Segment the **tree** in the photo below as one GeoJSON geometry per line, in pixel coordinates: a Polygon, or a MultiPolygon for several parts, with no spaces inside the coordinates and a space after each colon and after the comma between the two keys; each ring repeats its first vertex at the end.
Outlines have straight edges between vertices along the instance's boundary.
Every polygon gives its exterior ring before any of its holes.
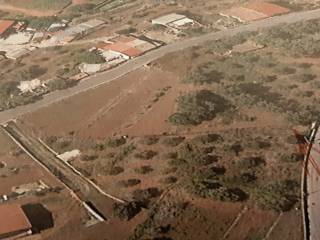
{"type": "Polygon", "coordinates": [[[113,213],[114,215],[122,220],[128,221],[138,214],[141,210],[141,204],[137,202],[133,201],[134,202],[122,203],[115,203],[113,206],[113,213]]]}

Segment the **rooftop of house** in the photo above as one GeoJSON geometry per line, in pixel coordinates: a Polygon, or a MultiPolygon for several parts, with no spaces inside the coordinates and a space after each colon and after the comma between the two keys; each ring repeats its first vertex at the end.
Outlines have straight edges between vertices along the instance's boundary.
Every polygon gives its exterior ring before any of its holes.
{"type": "Polygon", "coordinates": [[[11,233],[31,230],[32,226],[20,205],[16,204],[2,204],[4,205],[0,205],[0,216],[6,216],[4,217],[0,217],[0,235],[10,234],[11,233]]]}
{"type": "Polygon", "coordinates": [[[176,21],[186,18],[186,16],[180,14],[172,13],[171,14],[165,15],[152,20],[153,22],[154,23],[166,25],[175,21],[176,21]]]}
{"type": "Polygon", "coordinates": [[[0,20],[0,35],[2,35],[4,33],[10,28],[14,25],[15,21],[9,20],[0,20]]]}

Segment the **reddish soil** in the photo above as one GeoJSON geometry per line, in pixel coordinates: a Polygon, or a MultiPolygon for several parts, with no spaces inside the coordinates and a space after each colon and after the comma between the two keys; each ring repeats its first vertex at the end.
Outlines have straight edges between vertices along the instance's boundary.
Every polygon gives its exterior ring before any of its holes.
{"type": "Polygon", "coordinates": [[[169,131],[171,127],[166,120],[173,110],[173,106],[167,103],[174,100],[176,96],[172,90],[169,90],[166,95],[160,98],[158,102],[154,103],[152,102],[157,92],[163,88],[169,86],[175,86],[178,79],[171,74],[154,69],[140,69],[122,78],[100,87],[61,102],[31,114],[25,116],[23,120],[26,126],[36,129],[45,130],[44,132],[49,135],[57,135],[72,131],[74,131],[81,137],[85,138],[90,137],[99,138],[103,138],[117,134],[152,134],[156,129],[158,133],[169,131]],[[66,111],[73,114],[65,114],[66,111]],[[48,121],[49,114],[51,121],[48,121]],[[151,105],[150,109],[147,105],[151,105]]]}
{"type": "Polygon", "coordinates": [[[293,240],[299,240],[303,239],[303,231],[300,219],[302,219],[301,212],[299,211],[290,211],[292,212],[284,213],[276,227],[273,230],[271,234],[269,239],[271,240],[275,240],[279,239],[279,236],[283,236],[287,238],[284,239],[293,240]]]}
{"type": "Polygon", "coordinates": [[[238,224],[233,228],[229,235],[228,240],[232,240],[245,239],[250,236],[254,239],[254,237],[263,239],[266,235],[269,229],[277,218],[278,214],[273,212],[267,211],[263,211],[255,209],[249,209],[242,217],[238,224]]]}
{"type": "Polygon", "coordinates": [[[286,8],[276,5],[277,4],[259,2],[256,2],[246,5],[247,8],[257,11],[266,15],[270,17],[279,14],[284,14],[290,12],[290,10],[286,8]]]}
{"type": "MultiPolygon", "coordinates": [[[[243,207],[242,204],[225,203],[213,201],[208,199],[192,198],[189,200],[192,202],[182,214],[176,220],[172,227],[174,229],[170,235],[173,239],[183,239],[190,240],[194,239],[215,240],[222,239],[224,234],[241,211],[243,207]]],[[[176,192],[174,196],[180,193],[176,192]]],[[[186,199],[191,197],[185,196],[186,199]]]]}

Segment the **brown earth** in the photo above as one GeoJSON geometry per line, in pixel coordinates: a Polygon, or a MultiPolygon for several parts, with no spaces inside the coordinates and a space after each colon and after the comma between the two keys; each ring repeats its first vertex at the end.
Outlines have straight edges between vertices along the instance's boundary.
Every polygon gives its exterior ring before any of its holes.
{"type": "MultiPolygon", "coordinates": [[[[246,116],[255,118],[254,122],[237,119],[227,124],[218,118],[212,121],[205,122],[195,127],[175,127],[168,123],[167,119],[176,109],[175,99],[183,93],[204,87],[182,84],[181,80],[191,67],[192,54],[188,52],[167,56],[148,66],[133,72],[117,80],[35,112],[25,116],[18,122],[22,127],[35,132],[45,139],[51,136],[71,136],[79,141],[102,140],[114,136],[127,135],[138,138],[147,135],[161,135],[165,133],[190,137],[210,132],[221,132],[228,131],[231,135],[227,141],[232,142],[233,134],[241,130],[247,130],[252,136],[255,131],[263,137],[271,136],[272,141],[276,146],[276,152],[270,151],[266,153],[266,162],[267,166],[262,174],[261,182],[272,179],[276,176],[296,178],[299,173],[299,166],[293,165],[281,168],[276,163],[275,159],[279,157],[275,154],[285,150],[294,151],[287,146],[285,137],[291,134],[288,121],[283,115],[256,107],[239,106],[238,111],[246,116]],[[167,86],[172,87],[157,99],[156,94],[167,86]]],[[[163,191],[168,187],[160,183],[162,171],[168,167],[162,158],[162,154],[169,150],[156,146],[142,146],[138,144],[139,150],[148,149],[157,150],[160,154],[152,160],[140,160],[130,157],[116,164],[124,168],[124,172],[114,176],[99,174],[99,165],[91,162],[87,163],[77,159],[72,162],[75,167],[87,170],[92,172],[90,177],[107,191],[127,199],[131,198],[132,191],[137,188],[158,187],[163,191]],[[127,189],[118,187],[117,182],[131,178],[137,178],[141,180],[141,184],[127,189]],[[132,169],[147,165],[155,169],[151,173],[141,176],[132,169]]],[[[237,203],[224,203],[211,200],[199,199],[193,196],[181,197],[190,201],[192,207],[186,211],[173,223],[174,229],[170,234],[174,239],[197,239],[200,235],[202,239],[220,239],[244,206],[237,203]]],[[[244,214],[239,222],[231,231],[227,239],[246,239],[263,238],[279,215],[272,211],[262,211],[250,206],[249,210],[244,214]]],[[[297,212],[293,210],[284,214],[270,236],[273,240],[280,236],[284,239],[302,239],[301,218],[297,212]],[[282,229],[287,229],[286,234],[282,234],[282,229]]],[[[220,161],[228,166],[234,160],[234,156],[228,155],[220,161]]],[[[103,161],[108,159],[107,152],[102,152],[100,157],[103,161]]],[[[86,229],[83,240],[88,238],[92,232],[86,229]]],[[[219,92],[218,86],[214,85],[209,88],[219,92]]],[[[134,223],[128,223],[128,229],[134,229],[134,223]]],[[[104,230],[97,228],[96,233],[104,230]]],[[[138,216],[138,222],[144,218],[138,216]]],[[[113,229],[115,235],[118,230],[113,229]]],[[[63,239],[62,235],[58,236],[63,239]]]]}

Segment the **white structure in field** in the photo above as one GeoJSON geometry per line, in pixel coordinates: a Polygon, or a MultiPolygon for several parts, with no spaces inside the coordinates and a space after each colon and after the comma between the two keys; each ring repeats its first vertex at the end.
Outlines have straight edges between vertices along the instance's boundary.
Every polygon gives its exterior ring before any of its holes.
{"type": "Polygon", "coordinates": [[[13,49],[7,50],[5,55],[6,55],[7,58],[14,60],[18,59],[30,53],[32,51],[26,48],[16,48],[18,49],[13,49]]]}
{"type": "Polygon", "coordinates": [[[35,80],[28,81],[24,81],[20,82],[20,86],[19,84],[18,88],[22,93],[32,92],[39,87],[43,85],[42,84],[40,80],[38,79],[33,79],[35,80]]]}
{"type": "Polygon", "coordinates": [[[107,62],[111,62],[115,60],[120,59],[128,60],[131,59],[127,56],[118,52],[110,50],[107,50],[99,49],[99,51],[101,55],[106,61],[107,62]]]}
{"type": "Polygon", "coordinates": [[[102,64],[89,64],[83,63],[79,65],[79,69],[82,73],[93,74],[100,71],[102,67],[102,64]]]}
{"type": "Polygon", "coordinates": [[[69,151],[68,151],[57,156],[60,159],[67,162],[68,161],[80,155],[81,155],[81,154],[80,150],[76,149],[75,150],[69,151]]]}
{"type": "Polygon", "coordinates": [[[33,37],[33,33],[27,32],[20,32],[12,34],[5,39],[1,39],[0,42],[0,44],[11,45],[20,45],[29,43],[32,37],[33,37]]]}
{"type": "Polygon", "coordinates": [[[179,29],[188,25],[192,25],[196,22],[194,20],[189,18],[184,15],[173,13],[171,14],[165,15],[158,18],[152,20],[152,24],[157,25],[155,24],[160,25],[168,27],[175,28],[179,29]]]}
{"type": "Polygon", "coordinates": [[[70,42],[79,37],[83,37],[91,32],[95,29],[103,25],[106,22],[97,19],[93,19],[86,22],[73,26],[71,26],[55,34],[51,39],[47,41],[46,45],[55,44],[62,44],[60,45],[66,44],[70,42]]]}
{"type": "Polygon", "coordinates": [[[48,186],[43,182],[40,179],[40,181],[24,184],[17,186],[12,187],[11,191],[19,195],[44,191],[44,190],[49,189],[49,186],[48,186]]]}

